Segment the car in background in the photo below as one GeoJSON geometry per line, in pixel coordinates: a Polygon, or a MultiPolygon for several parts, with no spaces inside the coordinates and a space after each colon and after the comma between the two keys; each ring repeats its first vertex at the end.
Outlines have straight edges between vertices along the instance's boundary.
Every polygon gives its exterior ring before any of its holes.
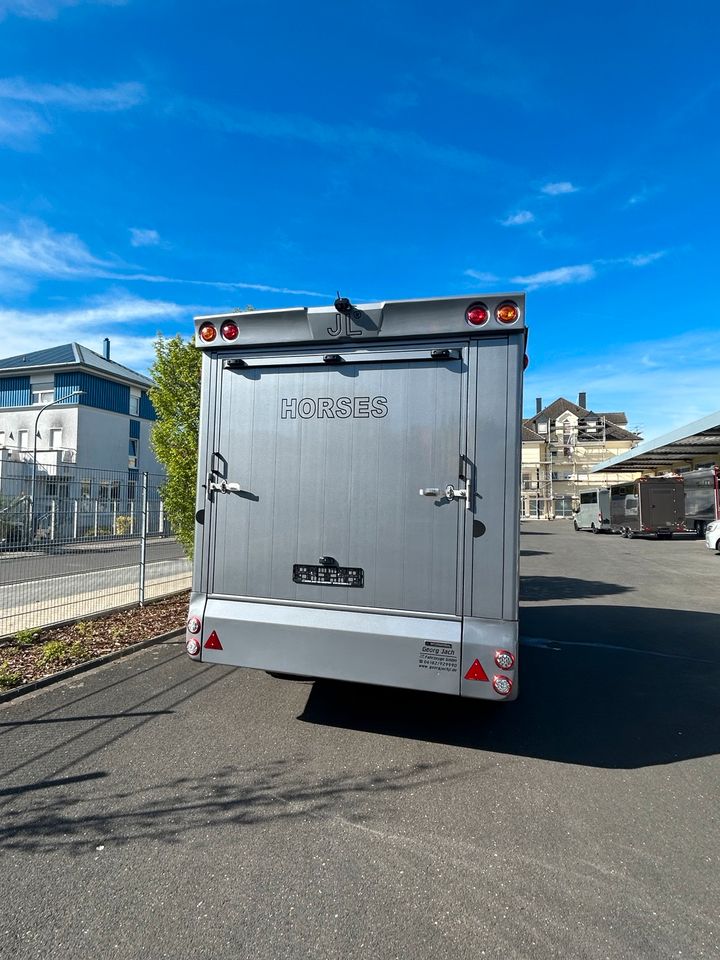
{"type": "Polygon", "coordinates": [[[720,520],[715,520],[706,525],[705,530],[705,538],[706,546],[711,550],[716,550],[720,552],[720,520]]]}

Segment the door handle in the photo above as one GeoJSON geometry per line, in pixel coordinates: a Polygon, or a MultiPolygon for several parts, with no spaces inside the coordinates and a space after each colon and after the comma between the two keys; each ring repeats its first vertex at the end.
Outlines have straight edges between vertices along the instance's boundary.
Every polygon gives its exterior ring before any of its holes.
{"type": "Polygon", "coordinates": [[[419,494],[422,496],[431,497],[436,497],[440,496],[440,492],[439,488],[424,488],[419,490],[419,494]]]}

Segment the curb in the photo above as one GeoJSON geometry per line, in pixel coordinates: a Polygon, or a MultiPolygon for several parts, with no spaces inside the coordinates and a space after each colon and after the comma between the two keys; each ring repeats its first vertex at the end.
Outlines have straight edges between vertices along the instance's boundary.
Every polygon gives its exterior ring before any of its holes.
{"type": "Polygon", "coordinates": [[[184,627],[173,631],[141,641],[81,663],[74,666],[7,691],[0,694],[0,704],[22,696],[26,694],[61,681],[132,654],[147,647],[181,637],[185,632],[184,627]]]}

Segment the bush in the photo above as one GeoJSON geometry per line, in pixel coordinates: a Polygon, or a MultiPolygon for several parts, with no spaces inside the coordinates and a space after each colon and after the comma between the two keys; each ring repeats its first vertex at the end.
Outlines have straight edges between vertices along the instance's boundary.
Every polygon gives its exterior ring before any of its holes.
{"type": "Polygon", "coordinates": [[[20,685],[23,679],[22,673],[11,668],[9,661],[4,661],[0,666],[0,688],[7,689],[20,685]]]}

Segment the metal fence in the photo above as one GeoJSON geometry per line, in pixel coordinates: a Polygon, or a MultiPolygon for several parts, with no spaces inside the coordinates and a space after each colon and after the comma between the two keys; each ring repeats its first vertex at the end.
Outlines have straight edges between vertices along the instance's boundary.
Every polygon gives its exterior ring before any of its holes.
{"type": "Polygon", "coordinates": [[[166,518],[161,494],[164,477],[135,471],[101,471],[62,463],[54,471],[23,460],[0,463],[0,637],[11,636],[22,630],[32,630],[159,598],[190,587],[190,565],[166,518]]]}

